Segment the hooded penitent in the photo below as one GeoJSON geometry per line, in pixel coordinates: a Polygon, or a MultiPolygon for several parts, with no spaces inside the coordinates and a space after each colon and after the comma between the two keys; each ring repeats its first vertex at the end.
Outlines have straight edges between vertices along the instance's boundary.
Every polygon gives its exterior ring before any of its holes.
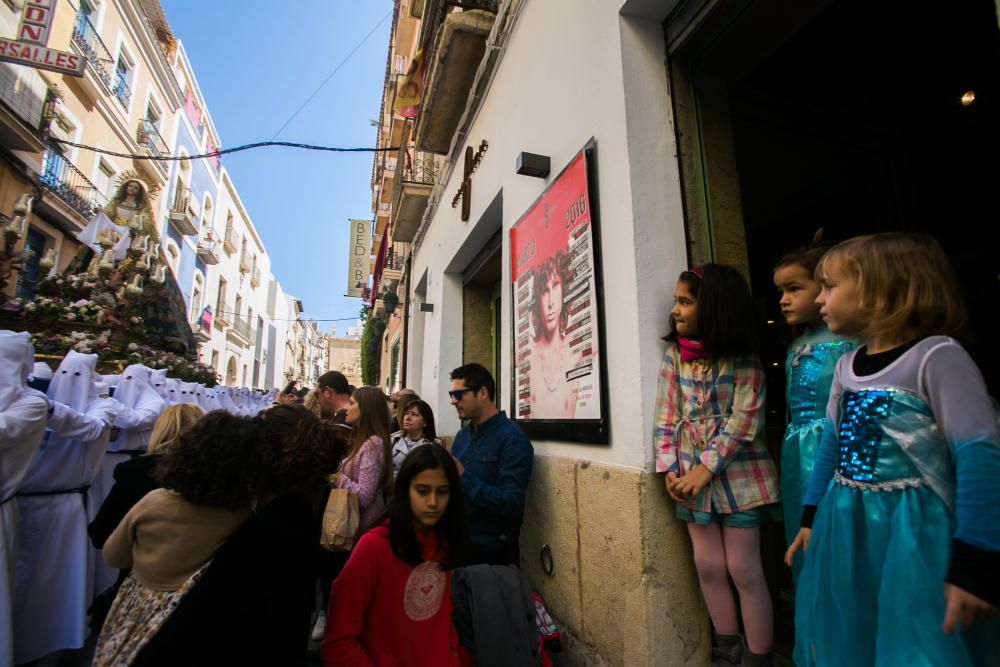
{"type": "Polygon", "coordinates": [[[45,432],[47,402],[44,397],[26,388],[26,376],[32,372],[33,351],[29,334],[0,331],[0,665],[13,665],[13,632],[12,617],[13,579],[17,510],[17,493],[36,453],[45,432]]]}

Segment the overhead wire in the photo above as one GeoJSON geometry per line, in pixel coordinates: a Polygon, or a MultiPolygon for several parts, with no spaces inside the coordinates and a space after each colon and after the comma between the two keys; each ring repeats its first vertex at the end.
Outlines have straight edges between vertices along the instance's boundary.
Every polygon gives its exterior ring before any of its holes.
{"type": "Polygon", "coordinates": [[[398,151],[400,147],[335,147],[284,141],[268,141],[256,142],[194,155],[158,155],[150,154],[144,155],[119,152],[78,143],[50,136],[50,141],[60,144],[74,147],[116,157],[142,160],[166,162],[173,161],[185,161],[214,158],[229,154],[252,149],[274,146],[287,147],[317,151],[359,153],[369,152],[373,153],[398,151]]]}

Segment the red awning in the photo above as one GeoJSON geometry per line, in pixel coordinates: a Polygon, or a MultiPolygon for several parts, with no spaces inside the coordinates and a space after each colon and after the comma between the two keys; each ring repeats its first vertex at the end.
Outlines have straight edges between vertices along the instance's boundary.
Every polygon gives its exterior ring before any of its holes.
{"type": "Polygon", "coordinates": [[[373,283],[369,306],[373,308],[375,302],[378,297],[380,281],[386,259],[387,249],[387,242],[390,232],[391,222],[383,232],[379,247],[373,274],[373,283]]]}

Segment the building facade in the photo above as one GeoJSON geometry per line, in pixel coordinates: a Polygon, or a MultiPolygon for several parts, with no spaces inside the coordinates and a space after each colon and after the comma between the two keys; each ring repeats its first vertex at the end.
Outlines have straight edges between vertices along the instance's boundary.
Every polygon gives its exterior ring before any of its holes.
{"type": "MultiPolygon", "coordinates": [[[[55,251],[57,269],[64,269],[80,246],[74,238],[98,210],[107,205],[115,191],[120,173],[138,173],[155,189],[162,190],[167,183],[168,163],[110,156],[52,141],[58,139],[128,155],[166,155],[176,132],[176,113],[183,99],[167,59],[174,45],[172,36],[149,17],[159,3],[134,0],[122,2],[87,0],[78,4],[56,2],[48,47],[85,58],[84,77],[72,77],[9,63],[0,63],[0,93],[4,114],[3,158],[0,162],[0,211],[8,212],[13,202],[25,194],[34,198],[29,227],[22,240],[33,251],[19,282],[21,296],[32,296],[31,283],[39,277],[38,261],[48,249],[55,251]]],[[[5,36],[13,36],[22,16],[18,3],[0,3],[0,28],[5,36]]],[[[158,216],[162,210],[162,195],[153,207],[158,216]]]]}
{"type": "MultiPolygon", "coordinates": [[[[162,258],[172,272],[183,295],[202,361],[216,368],[220,383],[267,388],[280,384],[286,361],[284,337],[303,308],[292,308],[271,271],[270,259],[232,180],[217,157],[164,161],[124,158],[59,143],[54,138],[130,156],[192,156],[213,152],[222,144],[183,46],[172,33],[157,0],[60,0],[54,3],[54,17],[48,47],[78,55],[85,60],[84,77],[73,77],[0,61],[0,213],[9,214],[16,202],[32,198],[32,211],[17,248],[30,250],[23,268],[5,288],[6,296],[33,297],[33,285],[41,275],[40,258],[54,250],[57,271],[65,269],[80,247],[75,235],[110,201],[123,174],[137,174],[151,185],[162,258]]],[[[0,2],[0,35],[12,38],[20,21],[24,3],[0,2]]],[[[321,354],[309,357],[313,374],[324,363],[321,354]]],[[[308,339],[312,350],[324,348],[315,335],[308,339]]]]}
{"type": "MultiPolygon", "coordinates": [[[[512,231],[544,205],[586,146],[587,182],[600,307],[595,311],[606,395],[606,444],[587,444],[571,427],[534,438],[535,462],[521,538],[521,564],[564,629],[573,664],[656,665],[708,664],[710,634],[684,525],[678,521],[655,468],[651,437],[658,376],[675,281],[682,270],[712,261],[736,266],[749,279],[766,333],[762,354],[768,386],[766,433],[776,459],[784,422],[783,335],[770,277],[783,251],[808,243],[820,226],[830,240],[892,229],[934,234],[954,259],[980,339],[991,340],[998,291],[994,228],[974,223],[997,215],[986,174],[999,136],[980,101],[991,80],[982,54],[1000,54],[996,7],[984,0],[932,17],[907,12],[904,3],[812,3],[621,0],[510,0],[463,3],[400,1],[389,56],[422,57],[414,119],[396,112],[380,126],[380,145],[401,145],[390,179],[400,197],[387,194],[388,168],[376,161],[375,228],[406,242],[403,382],[432,403],[442,435],[460,427],[447,395],[449,370],[469,361],[483,362],[497,377],[500,407],[516,417],[523,408],[515,358],[532,324],[518,317],[525,285],[512,279],[531,253],[512,253],[512,231]],[[428,153],[437,164],[427,185],[399,178],[403,165],[427,164],[428,153]],[[920,45],[939,38],[948,42],[932,54],[920,45]],[[847,29],[856,37],[847,47],[841,39],[847,29]]],[[[780,563],[784,542],[778,527],[764,527],[761,548],[776,610],[776,651],[788,658],[792,616],[789,575],[780,563]]],[[[1000,360],[994,346],[980,344],[973,353],[994,392],[1000,379],[1000,360]]],[[[391,98],[399,83],[389,75],[385,95],[391,98]]]]}

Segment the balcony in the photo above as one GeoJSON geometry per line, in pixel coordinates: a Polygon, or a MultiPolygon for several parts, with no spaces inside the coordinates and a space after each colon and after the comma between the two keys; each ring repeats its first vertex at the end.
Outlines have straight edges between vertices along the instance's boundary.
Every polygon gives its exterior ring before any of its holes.
{"type": "Polygon", "coordinates": [[[241,273],[249,273],[252,267],[252,262],[249,253],[247,253],[245,249],[240,252],[239,269],[241,273]]]}
{"type": "Polygon", "coordinates": [[[207,265],[214,265],[219,262],[219,258],[217,248],[217,243],[213,230],[210,229],[203,233],[198,243],[197,250],[198,257],[207,265]]]}
{"type": "Polygon", "coordinates": [[[46,148],[40,137],[40,129],[45,125],[47,85],[35,69],[4,63],[0,63],[0,107],[0,145],[10,149],[42,153],[46,148]]]}
{"type": "Polygon", "coordinates": [[[200,343],[210,342],[212,333],[209,327],[208,329],[203,327],[201,320],[201,313],[197,313],[192,320],[191,325],[192,333],[196,341],[200,343]]]}
{"type": "Polygon", "coordinates": [[[239,244],[239,242],[236,233],[231,224],[227,224],[223,241],[223,248],[228,255],[232,255],[236,250],[239,244]]]}
{"type": "MultiPolygon", "coordinates": [[[[143,119],[139,122],[136,139],[141,149],[144,149],[147,154],[153,157],[160,158],[168,157],[170,153],[166,143],[163,138],[156,124],[151,119],[143,119]]],[[[160,172],[161,176],[165,178],[167,174],[167,162],[162,160],[152,161],[160,172]]],[[[151,161],[142,161],[144,163],[151,161]]]]}
{"type": "Polygon", "coordinates": [[[423,92],[423,98],[414,134],[416,146],[421,150],[444,154],[449,151],[452,139],[464,112],[479,65],[483,58],[487,39],[495,19],[495,3],[482,2],[473,4],[494,9],[474,9],[447,14],[435,35],[435,43],[423,92]]]}
{"type": "Polygon", "coordinates": [[[392,237],[395,242],[408,242],[412,241],[421,221],[434,185],[439,174],[440,164],[431,153],[413,152],[414,156],[411,160],[409,153],[401,153],[401,169],[393,190],[393,206],[394,216],[392,226],[392,237]]]}
{"type": "Polygon", "coordinates": [[[232,326],[228,333],[228,337],[238,343],[242,343],[243,348],[249,345],[253,342],[252,330],[248,320],[238,317],[234,317],[232,326]]]}
{"type": "Polygon", "coordinates": [[[261,273],[259,268],[255,266],[252,270],[251,275],[251,283],[252,287],[259,287],[261,279],[261,273]]]}
{"type": "Polygon", "coordinates": [[[220,304],[218,309],[214,316],[213,321],[217,328],[222,329],[232,326],[233,317],[229,305],[220,304]]]}
{"type": "Polygon", "coordinates": [[[196,215],[192,207],[191,194],[190,190],[186,187],[182,181],[178,180],[174,190],[174,195],[168,217],[179,233],[186,236],[194,235],[198,232],[195,223],[196,215]]]}
{"type": "Polygon", "coordinates": [[[387,254],[382,273],[382,280],[397,283],[401,280],[405,262],[402,251],[396,251],[394,247],[387,254]]]}
{"type": "Polygon", "coordinates": [[[375,232],[378,236],[382,234],[390,218],[391,204],[389,203],[379,202],[377,206],[375,226],[375,232]]]}
{"type": "Polygon", "coordinates": [[[94,216],[97,211],[107,206],[108,200],[89,179],[87,179],[79,169],[60,154],[57,148],[50,146],[43,157],[43,166],[40,178],[41,184],[87,222],[94,216]]]}
{"type": "Polygon", "coordinates": [[[114,68],[114,63],[110,52],[85,13],[79,12],[76,16],[71,44],[85,59],[88,65],[85,76],[79,79],[83,87],[94,100],[106,94],[97,83],[98,82],[109,90],[113,87],[111,74],[114,68]]]}

